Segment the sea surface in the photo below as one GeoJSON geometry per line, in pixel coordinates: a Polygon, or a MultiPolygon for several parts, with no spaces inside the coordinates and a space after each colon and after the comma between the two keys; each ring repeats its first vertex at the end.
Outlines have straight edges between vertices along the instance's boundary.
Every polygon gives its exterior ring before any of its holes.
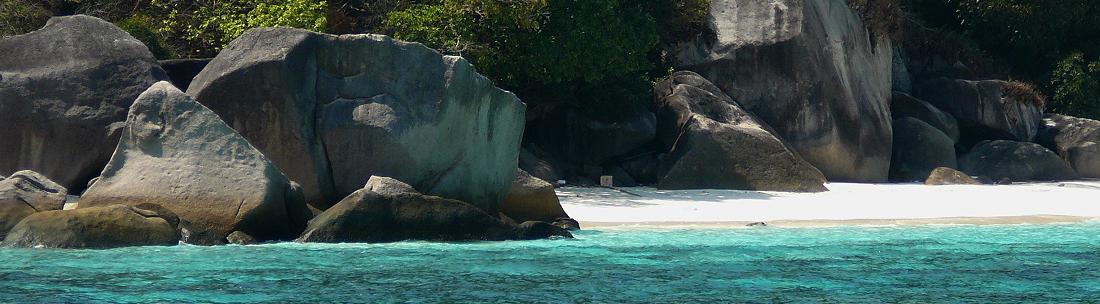
{"type": "Polygon", "coordinates": [[[56,302],[79,303],[120,302],[206,302],[229,303],[274,302],[360,302],[651,303],[789,302],[806,303],[931,303],[1100,302],[1100,222],[1075,224],[1035,225],[867,227],[821,228],[602,228],[578,232],[576,239],[472,243],[308,244],[286,243],[245,246],[202,247],[185,245],[169,247],[141,247],[104,250],[0,249],[0,302],[56,302]]]}

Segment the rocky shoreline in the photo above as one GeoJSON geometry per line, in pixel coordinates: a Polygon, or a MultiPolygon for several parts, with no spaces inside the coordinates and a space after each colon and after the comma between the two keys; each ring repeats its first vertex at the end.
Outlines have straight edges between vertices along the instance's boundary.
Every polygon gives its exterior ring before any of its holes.
{"type": "Polygon", "coordinates": [[[111,23],[89,16],[56,17],[40,30],[0,41],[0,132],[0,235],[4,246],[94,248],[185,243],[207,245],[296,240],[302,242],[356,242],[502,240],[567,237],[580,226],[563,210],[553,184],[590,186],[605,175],[621,186],[652,185],[662,189],[724,189],[813,193],[827,191],[827,182],[923,182],[933,185],[1019,182],[1100,178],[1100,122],[1044,112],[1043,98],[1011,81],[966,77],[921,66],[921,75],[909,75],[905,67],[929,60],[909,57],[898,46],[904,43],[868,30],[844,1],[820,0],[762,2],[721,0],[716,7],[736,7],[737,17],[724,10],[711,11],[713,35],[678,46],[679,71],[654,85],[649,106],[626,109],[618,120],[593,119],[566,105],[534,116],[513,93],[498,88],[462,57],[446,56],[424,46],[379,35],[331,35],[290,28],[257,28],[242,34],[213,59],[158,62],[143,44],[111,23]],[[76,209],[63,211],[68,194],[80,195],[76,209]]]}

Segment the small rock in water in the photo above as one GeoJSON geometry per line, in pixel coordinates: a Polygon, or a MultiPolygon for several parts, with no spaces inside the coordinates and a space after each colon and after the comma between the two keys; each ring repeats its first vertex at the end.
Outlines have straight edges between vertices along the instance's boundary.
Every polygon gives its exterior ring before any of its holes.
{"type": "Polygon", "coordinates": [[[769,226],[764,222],[754,222],[746,225],[746,226],[751,227],[764,227],[769,226]]]}
{"type": "Polygon", "coordinates": [[[256,239],[250,235],[244,232],[240,231],[234,231],[228,235],[226,239],[230,243],[240,245],[247,245],[256,243],[256,239]]]}
{"type": "Polygon", "coordinates": [[[580,226],[579,222],[574,219],[566,217],[562,217],[564,218],[559,218],[553,221],[552,225],[557,226],[570,231],[580,230],[580,226]]]}

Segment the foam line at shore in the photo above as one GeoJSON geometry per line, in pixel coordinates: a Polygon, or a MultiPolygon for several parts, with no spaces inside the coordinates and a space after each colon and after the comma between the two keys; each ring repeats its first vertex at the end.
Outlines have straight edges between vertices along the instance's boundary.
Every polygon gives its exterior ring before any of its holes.
{"type": "Polygon", "coordinates": [[[854,225],[1020,224],[1068,223],[1100,219],[1100,180],[1050,183],[1034,183],[997,186],[984,185],[930,186],[915,184],[863,184],[835,183],[827,185],[831,191],[822,193],[793,193],[723,190],[690,190],[668,191],[642,187],[622,189],[634,195],[606,188],[560,188],[557,192],[566,211],[586,227],[633,226],[690,226],[723,227],[743,226],[755,222],[764,222],[771,226],[790,227],[820,227],[854,225]]]}

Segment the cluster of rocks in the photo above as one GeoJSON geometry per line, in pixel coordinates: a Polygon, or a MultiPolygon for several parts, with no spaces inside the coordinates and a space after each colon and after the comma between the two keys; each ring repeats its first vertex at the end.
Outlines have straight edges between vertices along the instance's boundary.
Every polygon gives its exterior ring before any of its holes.
{"type": "Polygon", "coordinates": [[[709,32],[673,48],[670,53],[682,70],[656,85],[650,107],[624,110],[617,122],[588,118],[573,108],[561,107],[531,122],[520,158],[520,167],[550,181],[563,180],[580,185],[591,184],[601,175],[611,175],[616,185],[648,184],[664,189],[724,189],[813,192],[825,190],[824,182],[925,182],[937,184],[955,180],[953,172],[988,183],[1100,177],[1096,121],[1045,114],[1041,98],[1012,82],[980,78],[960,71],[961,62],[940,67],[942,59],[914,58],[905,53],[904,43],[868,30],[844,0],[783,0],[779,1],[715,0],[710,4],[709,32]]]}
{"type": "Polygon", "coordinates": [[[0,133],[0,174],[20,170],[0,180],[0,236],[4,246],[86,248],[150,245],[248,243],[297,239],[303,242],[387,242],[405,240],[499,240],[571,237],[569,230],[579,228],[562,209],[552,186],[517,169],[518,148],[524,127],[524,105],[511,93],[495,87],[462,58],[442,55],[419,44],[402,42],[378,35],[331,36],[290,28],[265,28],[246,32],[215,59],[158,63],[142,44],[110,23],[88,16],[55,17],[42,30],[0,41],[0,49],[9,53],[0,62],[0,118],[9,123],[0,133]],[[76,209],[65,210],[69,191],[80,195],[76,209]],[[190,83],[186,93],[177,87],[190,83]]]}

